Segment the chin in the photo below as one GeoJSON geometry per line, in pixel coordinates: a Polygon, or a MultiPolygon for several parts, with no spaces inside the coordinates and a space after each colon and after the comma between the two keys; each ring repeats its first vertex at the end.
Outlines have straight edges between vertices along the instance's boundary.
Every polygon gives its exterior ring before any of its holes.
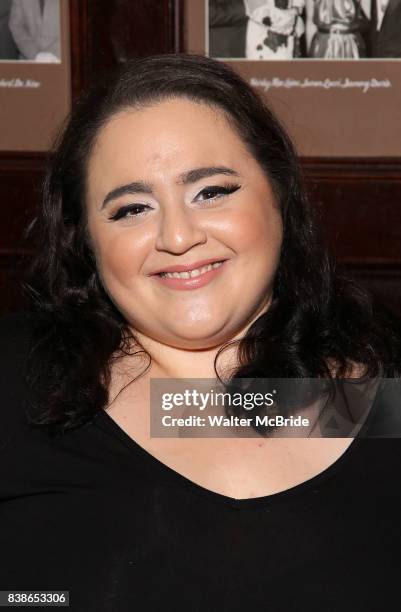
{"type": "Polygon", "coordinates": [[[196,323],[191,326],[186,327],[185,329],[181,328],[174,333],[170,333],[169,344],[174,343],[178,348],[201,349],[212,348],[215,346],[220,345],[232,338],[232,334],[228,332],[224,327],[224,325],[218,327],[214,326],[199,325],[199,323],[196,323]]]}

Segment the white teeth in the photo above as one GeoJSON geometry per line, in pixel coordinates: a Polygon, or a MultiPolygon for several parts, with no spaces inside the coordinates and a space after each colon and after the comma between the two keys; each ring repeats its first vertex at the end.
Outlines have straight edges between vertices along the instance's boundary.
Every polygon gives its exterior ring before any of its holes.
{"type": "Polygon", "coordinates": [[[171,273],[167,272],[159,274],[161,277],[172,278],[176,278],[187,279],[196,277],[202,274],[220,266],[224,262],[220,261],[215,263],[204,266],[199,269],[195,269],[190,271],[182,272],[178,273],[178,272],[171,273]]]}

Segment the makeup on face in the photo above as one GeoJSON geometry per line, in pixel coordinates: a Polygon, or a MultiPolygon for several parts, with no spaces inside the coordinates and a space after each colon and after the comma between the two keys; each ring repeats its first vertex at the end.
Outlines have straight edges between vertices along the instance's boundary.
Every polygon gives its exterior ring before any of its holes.
{"type": "Polygon", "coordinates": [[[200,348],[226,341],[238,332],[269,303],[282,240],[282,221],[269,180],[223,114],[207,106],[181,99],[163,101],[149,108],[121,113],[110,120],[102,129],[90,160],[88,176],[88,224],[102,281],[116,306],[140,333],[160,342],[183,348],[200,348]]]}

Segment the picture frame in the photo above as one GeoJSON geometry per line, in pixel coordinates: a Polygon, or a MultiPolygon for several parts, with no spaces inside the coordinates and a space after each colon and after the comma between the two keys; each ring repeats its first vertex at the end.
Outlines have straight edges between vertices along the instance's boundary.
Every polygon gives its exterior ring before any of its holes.
{"type": "MultiPolygon", "coordinates": [[[[0,200],[3,204],[2,219],[0,226],[0,295],[3,311],[16,305],[21,299],[20,282],[29,262],[33,246],[25,237],[25,229],[31,221],[40,200],[43,178],[53,138],[65,117],[60,113],[58,118],[53,117],[47,131],[46,141],[38,144],[31,140],[28,145],[19,143],[7,146],[0,137],[0,200]]],[[[63,91],[65,112],[88,84],[88,0],[61,0],[65,6],[65,19],[61,34],[64,38],[61,64],[65,67],[63,91]]],[[[56,65],[40,64],[37,69],[55,68],[56,65]]],[[[28,129],[36,131],[35,123],[28,122],[28,129]]],[[[21,63],[19,70],[23,70],[23,65],[31,68],[32,64],[21,63]]]]}
{"type": "MultiPolygon", "coordinates": [[[[274,111],[278,114],[295,142],[300,156],[307,158],[366,158],[397,158],[401,152],[401,6],[396,18],[400,20],[399,47],[400,58],[374,58],[370,57],[331,59],[306,57],[306,43],[302,55],[289,58],[278,52],[282,47],[274,52],[263,44],[265,33],[270,32],[269,28],[248,19],[247,33],[237,25],[241,18],[233,13],[235,2],[230,4],[230,13],[224,22],[222,18],[222,2],[218,3],[219,14],[215,11],[211,17],[210,7],[213,0],[184,0],[182,7],[185,32],[183,46],[187,52],[204,54],[226,62],[239,72],[256,90],[260,91],[274,111]],[[233,36],[231,48],[234,53],[243,52],[241,57],[229,57],[230,45],[223,42],[229,36],[233,36]],[[269,59],[254,59],[263,49],[267,47],[269,59]],[[252,36],[256,36],[255,45],[251,47],[252,36]],[[262,50],[256,51],[257,46],[262,50]]],[[[354,41],[358,39],[354,33],[347,38],[343,35],[337,38],[354,41]]],[[[258,3],[268,8],[275,0],[262,1],[258,3]]],[[[306,22],[304,7],[297,19],[306,22]]],[[[310,0],[316,9],[320,0],[310,0]]],[[[301,5],[305,7],[305,0],[294,0],[301,5]]],[[[356,6],[362,0],[350,0],[356,6]]],[[[237,4],[245,4],[242,0],[238,0],[237,4]]],[[[395,53],[391,48],[387,53],[395,53]]]]}
{"type": "Polygon", "coordinates": [[[44,152],[48,151],[62,122],[70,110],[71,102],[71,78],[69,5],[67,0],[2,0],[0,20],[0,33],[3,43],[0,47],[0,127],[1,138],[0,145],[2,151],[17,152],[44,152]]]}

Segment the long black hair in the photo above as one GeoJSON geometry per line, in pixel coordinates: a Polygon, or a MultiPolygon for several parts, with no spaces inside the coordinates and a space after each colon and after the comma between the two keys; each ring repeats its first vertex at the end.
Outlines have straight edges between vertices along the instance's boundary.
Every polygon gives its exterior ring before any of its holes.
{"type": "MultiPolygon", "coordinates": [[[[30,418],[32,423],[56,433],[84,424],[107,405],[112,360],[131,351],[133,344],[127,322],[106,293],[99,278],[87,228],[85,197],[86,171],[92,148],[101,129],[113,115],[125,108],[141,108],[167,98],[181,97],[217,108],[223,112],[268,177],[280,206],[284,230],[280,260],[274,282],[272,302],[267,312],[261,315],[238,343],[239,366],[232,378],[307,377],[329,378],[346,376],[352,363],[362,364],[366,376],[399,376],[400,345],[396,321],[387,310],[374,304],[367,292],[340,273],[320,238],[316,218],[306,196],[296,152],[282,125],[255,91],[227,64],[202,56],[172,53],[127,61],[116,73],[94,86],[77,102],[52,154],[44,183],[41,205],[27,232],[36,238],[37,251],[23,286],[35,328],[27,379],[31,392],[30,418]]],[[[216,354],[215,367],[219,355],[229,342],[216,354]]]]}

